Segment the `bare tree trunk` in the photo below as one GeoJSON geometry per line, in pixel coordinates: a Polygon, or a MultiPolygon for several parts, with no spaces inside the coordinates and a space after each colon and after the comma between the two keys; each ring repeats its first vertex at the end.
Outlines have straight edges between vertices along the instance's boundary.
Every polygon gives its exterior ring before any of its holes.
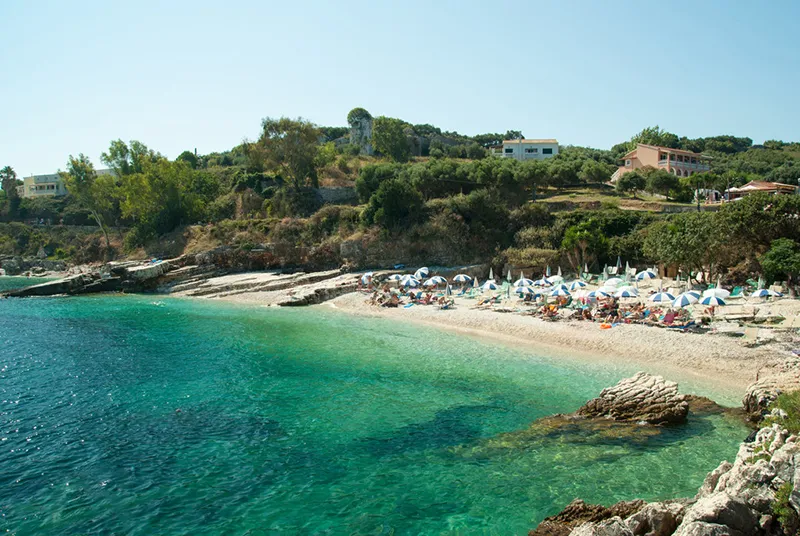
{"type": "Polygon", "coordinates": [[[99,215],[96,211],[92,210],[91,212],[93,217],[103,233],[105,238],[107,248],[110,252],[111,248],[110,243],[110,239],[106,228],[101,219],[99,215]]]}

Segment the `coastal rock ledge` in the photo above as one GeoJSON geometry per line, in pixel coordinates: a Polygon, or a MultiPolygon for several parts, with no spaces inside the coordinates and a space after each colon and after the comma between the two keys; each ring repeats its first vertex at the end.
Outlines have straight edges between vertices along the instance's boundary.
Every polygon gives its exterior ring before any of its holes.
{"type": "Polygon", "coordinates": [[[666,380],[662,377],[639,372],[632,377],[621,380],[617,385],[604,389],[597,398],[590,400],[575,413],[579,416],[593,418],[603,418],[626,422],[645,422],[649,424],[681,423],[686,421],[689,410],[689,397],[679,393],[677,383],[666,380]]]}

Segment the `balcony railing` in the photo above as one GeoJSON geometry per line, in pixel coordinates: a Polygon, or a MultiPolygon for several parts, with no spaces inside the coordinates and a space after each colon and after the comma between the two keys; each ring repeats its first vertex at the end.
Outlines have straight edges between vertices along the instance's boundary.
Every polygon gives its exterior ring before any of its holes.
{"type": "MultiPolygon", "coordinates": [[[[679,167],[685,169],[690,169],[707,171],[711,168],[708,164],[700,163],[694,163],[678,161],[669,161],[669,164],[673,167],[679,167]]],[[[662,160],[658,162],[658,167],[665,167],[668,165],[668,161],[662,160]]]]}

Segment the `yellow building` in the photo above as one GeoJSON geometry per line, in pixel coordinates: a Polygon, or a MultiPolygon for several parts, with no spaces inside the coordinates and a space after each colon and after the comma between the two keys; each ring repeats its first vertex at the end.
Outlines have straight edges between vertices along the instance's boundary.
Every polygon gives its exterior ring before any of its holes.
{"type": "Polygon", "coordinates": [[[23,185],[20,193],[23,198],[30,198],[50,196],[62,196],[68,194],[63,180],[59,174],[54,174],[31,176],[23,178],[23,185]]]}

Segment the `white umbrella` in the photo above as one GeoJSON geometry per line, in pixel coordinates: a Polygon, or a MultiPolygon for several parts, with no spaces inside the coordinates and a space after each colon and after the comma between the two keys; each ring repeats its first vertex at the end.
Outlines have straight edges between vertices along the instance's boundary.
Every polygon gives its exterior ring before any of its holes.
{"type": "Polygon", "coordinates": [[[651,302],[661,303],[664,302],[670,302],[674,301],[675,297],[671,294],[667,292],[660,292],[653,295],[649,298],[651,302]]]}
{"type": "Polygon", "coordinates": [[[361,278],[361,283],[363,284],[367,284],[371,281],[373,276],[373,272],[368,272],[364,274],[363,274],[361,278]]]}
{"type": "Polygon", "coordinates": [[[493,281],[494,279],[492,268],[490,267],[488,279],[493,281]]]}
{"type": "Polygon", "coordinates": [[[602,289],[595,290],[597,291],[590,292],[588,296],[592,298],[606,298],[611,296],[613,295],[609,292],[601,288],[602,289]]]}
{"type": "Polygon", "coordinates": [[[683,293],[681,294],[683,295],[692,296],[698,302],[701,297],[701,293],[697,291],[691,290],[683,293]]]}
{"type": "Polygon", "coordinates": [[[473,288],[478,288],[479,286],[479,282],[478,278],[474,278],[472,282],[473,282],[473,288]]]}
{"type": "Polygon", "coordinates": [[[589,273],[588,264],[585,263],[584,268],[584,273],[589,273]]]}
{"type": "Polygon", "coordinates": [[[673,307],[679,308],[683,308],[695,303],[697,303],[698,300],[699,299],[692,294],[686,293],[681,293],[672,303],[673,307]]]}
{"type": "Polygon", "coordinates": [[[584,287],[586,287],[587,284],[583,281],[579,280],[575,280],[577,281],[573,281],[569,286],[570,291],[574,291],[584,287]]]}
{"type": "Polygon", "coordinates": [[[517,287],[528,287],[534,285],[535,282],[529,279],[526,278],[522,278],[514,282],[514,286],[517,287]]]}
{"type": "Polygon", "coordinates": [[[656,274],[648,269],[647,270],[641,271],[636,274],[635,278],[639,281],[653,279],[654,279],[658,276],[656,274]]]}
{"type": "Polygon", "coordinates": [[[468,275],[464,274],[457,274],[453,279],[453,281],[461,283],[466,283],[472,281],[472,277],[468,275]]]}
{"type": "Polygon", "coordinates": [[[451,285],[448,284],[446,287],[445,292],[446,296],[452,296],[452,289],[451,285]]]}
{"type": "Polygon", "coordinates": [[[483,284],[481,288],[485,291],[488,290],[496,290],[498,287],[493,280],[488,280],[483,284]]]}
{"type": "Polygon", "coordinates": [[[561,296],[569,296],[571,295],[569,291],[564,288],[555,288],[550,294],[550,296],[556,297],[561,296]]]}
{"type": "Polygon", "coordinates": [[[554,290],[560,290],[569,291],[569,287],[565,284],[560,284],[555,286],[550,290],[556,291],[554,290]]]}
{"type": "Polygon", "coordinates": [[[548,277],[552,276],[551,275],[551,270],[549,265],[547,265],[546,268],[545,276],[548,277]]]}
{"type": "Polygon", "coordinates": [[[724,306],[725,304],[724,299],[711,295],[713,296],[706,296],[699,302],[703,305],[716,306],[724,306]]]}
{"type": "Polygon", "coordinates": [[[538,294],[535,290],[528,286],[521,286],[515,288],[514,292],[521,295],[523,294],[532,295],[536,295],[538,294]]]}
{"type": "Polygon", "coordinates": [[[544,278],[537,280],[532,283],[536,286],[550,286],[550,282],[545,278],[544,278]]]}
{"type": "Polygon", "coordinates": [[[511,283],[512,279],[512,274],[510,269],[507,273],[507,280],[509,284],[511,283]]]}
{"type": "Polygon", "coordinates": [[[447,282],[446,279],[440,276],[435,276],[423,282],[423,286],[436,286],[447,282]]]}
{"type": "Polygon", "coordinates": [[[624,282],[623,281],[623,280],[619,278],[611,278],[606,281],[605,282],[604,286],[611,287],[615,287],[624,282]]]}
{"type": "Polygon", "coordinates": [[[559,283],[563,281],[564,280],[562,276],[560,275],[554,275],[556,276],[551,276],[546,278],[546,280],[550,283],[559,283]]]}
{"type": "Polygon", "coordinates": [[[560,265],[559,265],[557,270],[557,274],[558,276],[562,276],[562,271],[560,265]]]}
{"type": "Polygon", "coordinates": [[[419,280],[415,278],[411,277],[411,278],[405,280],[401,282],[403,286],[407,287],[415,288],[419,286],[420,284],[419,280]]]}
{"type": "Polygon", "coordinates": [[[730,291],[722,288],[712,288],[714,289],[709,289],[703,292],[703,297],[713,296],[718,298],[725,299],[730,296],[730,291]]]}
{"type": "Polygon", "coordinates": [[[394,274],[390,276],[389,275],[388,280],[393,281],[398,281],[402,280],[404,276],[399,274],[394,274]]]}
{"type": "Polygon", "coordinates": [[[629,288],[624,288],[616,292],[615,296],[618,298],[630,298],[637,297],[638,293],[635,289],[628,287],[629,288]]]}

